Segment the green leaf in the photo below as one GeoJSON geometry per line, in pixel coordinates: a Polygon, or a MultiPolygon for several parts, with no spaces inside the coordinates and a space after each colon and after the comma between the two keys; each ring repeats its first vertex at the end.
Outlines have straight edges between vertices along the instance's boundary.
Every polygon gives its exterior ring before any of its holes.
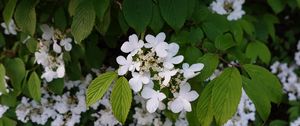
{"type": "Polygon", "coordinates": [[[86,102],[87,106],[89,106],[95,103],[99,100],[101,99],[104,94],[108,89],[111,84],[117,77],[117,73],[113,72],[107,72],[105,73],[100,75],[92,81],[87,90],[86,97],[87,97],[86,102]]]}
{"type": "Polygon", "coordinates": [[[5,46],[6,42],[5,43],[5,39],[2,33],[0,33],[0,48],[4,46],[5,46]]]}
{"type": "Polygon", "coordinates": [[[4,9],[2,15],[3,13],[3,18],[7,26],[8,26],[8,25],[10,21],[11,19],[12,21],[12,18],[15,8],[17,1],[18,0],[9,0],[4,9]]]}
{"type": "Polygon", "coordinates": [[[41,82],[39,77],[36,72],[32,72],[29,78],[28,83],[28,89],[31,96],[35,101],[40,101],[41,97],[41,82]]]}
{"type": "Polygon", "coordinates": [[[75,11],[78,6],[83,0],[70,0],[68,7],[68,11],[70,16],[74,16],[75,12],[75,11]]]}
{"type": "Polygon", "coordinates": [[[109,8],[105,14],[103,20],[100,20],[100,19],[96,21],[96,28],[99,33],[100,31],[100,34],[104,36],[106,33],[110,25],[111,19],[111,12],[109,8]]]}
{"type": "Polygon", "coordinates": [[[127,80],[125,77],[120,77],[116,82],[112,90],[111,96],[110,100],[112,105],[112,109],[113,113],[118,120],[123,124],[125,123],[127,116],[131,106],[132,98],[132,94],[131,89],[127,80]]]}
{"type": "Polygon", "coordinates": [[[251,80],[245,77],[243,77],[243,87],[246,93],[252,101],[254,103],[256,110],[260,116],[264,121],[266,121],[271,111],[271,106],[269,98],[265,94],[265,92],[263,88],[261,88],[261,86],[259,82],[256,81],[258,80],[251,80]]]}
{"type": "Polygon", "coordinates": [[[160,10],[157,4],[156,3],[153,7],[152,17],[151,21],[149,25],[152,30],[156,33],[159,33],[163,27],[164,23],[164,21],[162,17],[161,18],[160,10]]]}
{"type": "Polygon", "coordinates": [[[198,61],[199,63],[203,63],[204,65],[204,67],[198,76],[199,81],[203,81],[207,79],[207,78],[211,76],[217,67],[219,63],[219,59],[217,55],[209,53],[206,53],[205,55],[201,57],[198,61]]]}
{"type": "Polygon", "coordinates": [[[197,110],[197,117],[199,121],[202,126],[210,126],[210,125],[213,120],[213,114],[214,116],[213,109],[212,94],[212,90],[215,84],[211,83],[207,85],[201,94],[199,100],[198,99],[197,110]]]}
{"type": "Polygon", "coordinates": [[[235,43],[231,35],[232,34],[227,33],[226,34],[218,36],[215,41],[215,47],[220,50],[224,51],[236,45],[235,44],[235,43]]]}
{"type": "Polygon", "coordinates": [[[61,30],[65,30],[65,29],[67,25],[67,19],[64,8],[62,7],[58,8],[55,12],[54,17],[53,16],[55,26],[59,28],[61,30]]]}
{"type": "Polygon", "coordinates": [[[238,22],[243,29],[248,35],[253,36],[255,30],[254,25],[250,22],[246,20],[242,19],[238,21],[238,22]]]}
{"type": "Polygon", "coordinates": [[[202,55],[202,53],[198,48],[194,47],[190,46],[192,47],[187,47],[184,54],[184,59],[187,63],[192,64],[192,63],[196,63],[198,59],[197,58],[197,57],[201,57],[202,55]]]}
{"type": "Polygon", "coordinates": [[[61,95],[63,93],[64,87],[64,79],[62,78],[59,78],[55,79],[48,83],[50,84],[46,85],[48,86],[49,90],[55,93],[56,94],[61,95]]]}
{"type": "Polygon", "coordinates": [[[211,82],[209,83],[214,85],[212,91],[212,95],[213,111],[216,121],[218,125],[222,125],[228,121],[235,113],[237,110],[238,104],[239,104],[242,91],[242,79],[240,74],[237,68],[231,67],[233,68],[226,68],[219,77],[218,77],[211,82]]]}
{"type": "Polygon", "coordinates": [[[95,21],[95,13],[93,3],[92,1],[82,1],[78,6],[75,11],[75,16],[74,14],[73,21],[71,27],[72,31],[71,32],[74,37],[76,42],[79,43],[87,37],[91,32],[93,28],[95,21]]]}
{"type": "Polygon", "coordinates": [[[268,4],[270,5],[272,9],[276,14],[280,12],[284,9],[285,5],[285,4],[284,0],[267,0],[268,4]]]}
{"type": "Polygon", "coordinates": [[[105,13],[107,13],[107,11],[110,5],[110,0],[93,0],[94,4],[94,7],[96,15],[100,21],[105,20],[105,13]]]}
{"type": "Polygon", "coordinates": [[[281,85],[277,77],[270,72],[266,69],[260,66],[249,64],[247,64],[242,67],[246,70],[252,81],[253,80],[255,80],[258,84],[259,82],[260,88],[262,88],[264,90],[265,94],[270,100],[271,101],[275,103],[280,103],[283,94],[281,85]]]}
{"type": "Polygon", "coordinates": [[[25,72],[25,65],[23,61],[19,58],[15,58],[13,59],[7,59],[4,63],[4,65],[6,69],[7,76],[11,79],[13,88],[15,89],[13,90],[20,91],[21,89],[21,85],[23,78],[24,80],[25,72]]]}
{"type": "Polygon", "coordinates": [[[35,52],[38,44],[38,41],[34,38],[30,37],[27,41],[26,44],[27,47],[30,52],[33,53],[35,52]]]}
{"type": "Polygon", "coordinates": [[[0,126],[16,126],[17,124],[18,123],[14,120],[7,117],[4,117],[0,118],[0,126]]]}
{"type": "Polygon", "coordinates": [[[21,0],[21,2],[17,5],[15,13],[15,20],[17,25],[22,31],[31,35],[32,36],[34,35],[36,28],[36,15],[35,6],[37,2],[35,1],[37,0],[21,0]]]}
{"type": "Polygon", "coordinates": [[[246,49],[246,56],[252,60],[252,62],[255,62],[258,57],[261,61],[262,61],[267,64],[269,64],[269,63],[271,59],[271,53],[269,49],[264,43],[257,41],[255,42],[253,42],[249,43],[246,49]]]}
{"type": "Polygon", "coordinates": [[[129,28],[129,27],[126,21],[125,21],[123,13],[120,11],[118,14],[118,21],[122,31],[124,34],[127,33],[127,32],[129,28]]]}
{"type": "Polygon", "coordinates": [[[174,30],[179,31],[182,26],[183,26],[188,15],[188,1],[180,0],[158,0],[158,3],[160,8],[161,14],[163,18],[167,23],[167,24],[171,26],[174,30]]]}
{"type": "Polygon", "coordinates": [[[123,11],[124,17],[129,26],[133,28],[137,33],[141,33],[144,32],[147,26],[150,22],[151,21],[153,4],[151,0],[124,0],[123,3],[123,11]]]}
{"type": "Polygon", "coordinates": [[[1,63],[0,66],[0,90],[1,94],[6,94],[7,93],[7,89],[6,86],[7,86],[5,78],[6,70],[5,72],[5,68],[1,63]]]}
{"type": "Polygon", "coordinates": [[[268,125],[271,126],[287,126],[288,124],[289,123],[283,120],[275,120],[273,121],[268,125]]]}

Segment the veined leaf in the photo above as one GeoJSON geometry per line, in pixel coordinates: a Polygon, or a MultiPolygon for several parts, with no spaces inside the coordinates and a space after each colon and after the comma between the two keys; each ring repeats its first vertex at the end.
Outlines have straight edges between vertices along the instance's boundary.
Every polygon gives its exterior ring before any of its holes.
{"type": "Polygon", "coordinates": [[[198,76],[199,81],[203,81],[212,75],[215,70],[217,67],[219,63],[219,59],[217,55],[211,53],[207,53],[198,60],[199,63],[203,63],[205,67],[203,69],[198,76]]]}
{"type": "Polygon", "coordinates": [[[87,37],[91,32],[95,23],[95,17],[96,17],[94,8],[93,3],[92,1],[82,1],[78,6],[75,11],[75,16],[74,14],[73,21],[71,27],[72,31],[71,32],[74,37],[76,42],[79,43],[87,37]]]}
{"type": "Polygon", "coordinates": [[[28,89],[31,96],[35,101],[40,101],[41,97],[41,82],[39,77],[36,72],[32,72],[30,76],[27,85],[28,83],[28,89]]]}
{"type": "Polygon", "coordinates": [[[24,80],[25,72],[25,65],[23,61],[19,58],[15,58],[13,59],[7,59],[4,63],[4,65],[6,69],[7,76],[11,79],[13,88],[15,89],[13,90],[20,91],[21,89],[21,85],[23,78],[24,80]]]}
{"type": "Polygon", "coordinates": [[[4,9],[2,15],[3,13],[3,18],[7,26],[8,26],[9,23],[12,18],[15,8],[17,1],[18,0],[9,0],[4,9]]]}
{"type": "Polygon", "coordinates": [[[213,120],[213,114],[214,116],[213,109],[212,94],[212,90],[214,85],[215,84],[211,83],[207,85],[201,94],[201,95],[198,101],[197,108],[197,116],[199,121],[201,125],[206,126],[210,126],[210,125],[213,120]]]}
{"type": "Polygon", "coordinates": [[[112,110],[116,118],[123,124],[125,123],[127,116],[131,106],[132,98],[132,94],[131,89],[127,80],[125,77],[120,77],[116,82],[112,90],[111,96],[110,100],[112,105],[112,110]]]}
{"type": "Polygon", "coordinates": [[[21,1],[18,5],[15,12],[15,20],[17,25],[22,31],[31,35],[32,36],[34,35],[36,27],[36,14],[35,10],[36,0],[21,0],[21,1]]]}
{"type": "Polygon", "coordinates": [[[107,72],[105,73],[100,75],[95,79],[92,81],[87,90],[86,97],[86,102],[87,106],[89,106],[95,103],[99,100],[101,99],[104,94],[108,89],[112,82],[116,79],[117,75],[117,73],[113,72],[107,72]]]}
{"type": "Polygon", "coordinates": [[[249,43],[246,49],[246,55],[249,59],[250,57],[253,63],[254,62],[256,61],[257,57],[262,61],[267,64],[269,64],[269,63],[271,59],[271,53],[269,49],[264,43],[257,41],[258,42],[253,42],[249,43]]]}
{"type": "Polygon", "coordinates": [[[7,93],[6,89],[7,91],[6,86],[5,77],[6,71],[5,73],[5,68],[1,63],[0,66],[0,90],[1,94],[6,94],[7,93]]]}

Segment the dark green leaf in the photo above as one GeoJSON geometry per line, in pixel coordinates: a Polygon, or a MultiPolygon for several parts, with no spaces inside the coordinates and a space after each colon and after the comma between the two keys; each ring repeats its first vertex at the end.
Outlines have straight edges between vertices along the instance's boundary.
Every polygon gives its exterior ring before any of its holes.
{"type": "Polygon", "coordinates": [[[156,33],[159,33],[161,30],[164,24],[164,21],[161,16],[160,11],[160,10],[157,4],[156,3],[153,7],[152,17],[151,21],[149,25],[152,30],[156,33]]]}
{"type": "Polygon", "coordinates": [[[152,12],[153,4],[151,0],[124,0],[123,3],[123,11],[124,17],[129,26],[133,28],[137,33],[141,33],[145,31],[146,28],[149,24],[151,20],[152,16],[152,12]]]}
{"type": "Polygon", "coordinates": [[[158,0],[159,5],[161,13],[163,18],[174,30],[179,31],[182,26],[183,26],[188,15],[188,1],[180,0],[158,0]]]}
{"type": "Polygon", "coordinates": [[[23,78],[24,80],[25,72],[25,66],[24,62],[20,59],[19,58],[15,58],[13,59],[7,59],[4,64],[4,65],[6,69],[7,76],[11,79],[12,83],[12,85],[14,88],[14,90],[19,91],[21,90],[21,85],[23,78]]]}
{"type": "Polygon", "coordinates": [[[285,5],[285,4],[284,0],[267,0],[268,3],[271,7],[275,13],[279,13],[280,12],[284,9],[285,5]]]}
{"type": "Polygon", "coordinates": [[[258,57],[261,61],[262,61],[267,64],[269,64],[269,63],[271,59],[271,53],[269,49],[264,43],[257,41],[258,42],[253,42],[249,43],[246,49],[246,56],[249,58],[251,58],[252,62],[255,62],[258,57]]]}
{"type": "Polygon", "coordinates": [[[232,34],[227,33],[226,34],[218,36],[215,41],[215,46],[216,48],[221,50],[224,51],[236,45],[235,44],[235,43],[231,35],[232,34]]]}
{"type": "Polygon", "coordinates": [[[75,42],[79,43],[87,37],[91,32],[93,28],[95,21],[95,13],[93,3],[92,1],[85,1],[81,3],[80,3],[77,8],[76,7],[74,18],[73,16],[73,21],[71,27],[72,31],[71,32],[75,39],[75,42]]]}
{"type": "Polygon", "coordinates": [[[56,94],[61,95],[63,93],[64,87],[64,79],[62,78],[58,78],[53,80],[48,84],[48,88],[51,89],[49,90],[55,93],[56,94]]]}
{"type": "Polygon", "coordinates": [[[8,26],[8,25],[10,21],[11,19],[12,21],[12,18],[15,8],[17,1],[18,0],[9,0],[4,9],[2,15],[3,13],[3,18],[7,26],[8,26]]]}
{"type": "Polygon", "coordinates": [[[7,86],[5,78],[6,70],[5,72],[5,68],[1,63],[0,66],[0,90],[1,94],[6,94],[7,93],[7,89],[6,86],[7,86]]]}
{"type": "Polygon", "coordinates": [[[36,0],[21,0],[21,1],[16,8],[15,16],[15,20],[17,25],[22,31],[31,35],[32,36],[34,35],[36,27],[36,14],[35,10],[36,0]]]}

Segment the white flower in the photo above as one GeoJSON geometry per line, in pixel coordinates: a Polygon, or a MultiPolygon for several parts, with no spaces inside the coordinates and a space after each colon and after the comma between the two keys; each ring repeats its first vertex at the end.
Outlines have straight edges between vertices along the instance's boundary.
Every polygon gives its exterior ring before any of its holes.
{"type": "Polygon", "coordinates": [[[199,71],[201,71],[203,69],[204,65],[205,64],[200,63],[194,64],[190,66],[188,65],[190,64],[184,63],[182,66],[182,70],[183,74],[186,79],[189,79],[194,77],[200,73],[199,71]]]}
{"type": "Polygon", "coordinates": [[[145,43],[145,47],[148,48],[152,48],[156,53],[159,57],[166,57],[168,53],[167,51],[168,47],[168,43],[164,42],[164,41],[166,37],[165,33],[162,32],[160,33],[155,37],[151,35],[147,35],[145,39],[146,39],[147,43],[145,43]]]}
{"type": "Polygon", "coordinates": [[[8,28],[7,26],[4,22],[2,23],[1,24],[1,25],[4,29],[4,34],[8,35],[10,35],[8,34],[17,35],[16,28],[16,26],[13,20],[10,20],[9,25],[8,23],[8,28]]]}
{"type": "Polygon", "coordinates": [[[195,91],[190,91],[191,89],[191,87],[189,83],[187,83],[180,86],[180,88],[179,93],[174,93],[174,97],[177,98],[169,104],[171,105],[169,106],[171,111],[175,113],[179,113],[179,112],[184,110],[190,112],[192,110],[190,102],[196,100],[198,97],[199,96],[197,92],[195,91]]]}
{"type": "Polygon", "coordinates": [[[169,84],[170,79],[171,81],[171,77],[175,75],[178,71],[179,70],[165,70],[161,72],[158,74],[158,75],[163,78],[164,78],[164,80],[162,84],[165,86],[168,86],[169,84]]]}
{"type": "Polygon", "coordinates": [[[139,92],[142,88],[143,84],[148,84],[150,81],[150,74],[148,73],[142,74],[135,72],[133,72],[132,75],[132,77],[129,81],[129,83],[131,87],[134,92],[139,92]]]}
{"type": "Polygon", "coordinates": [[[40,52],[35,52],[35,55],[36,61],[38,64],[42,64],[44,66],[48,66],[50,64],[48,60],[49,57],[47,52],[43,51],[38,51],[40,52]]]}
{"type": "Polygon", "coordinates": [[[4,105],[0,105],[0,117],[1,119],[3,115],[9,108],[9,107],[4,105]]]}
{"type": "Polygon", "coordinates": [[[53,27],[49,27],[48,25],[44,24],[40,26],[40,28],[42,31],[43,32],[42,37],[44,40],[51,40],[51,39],[54,35],[54,31],[53,27]]]}
{"type": "Polygon", "coordinates": [[[60,41],[60,45],[63,46],[66,51],[70,51],[72,48],[72,43],[71,45],[72,39],[70,38],[65,38],[60,41]]]}
{"type": "Polygon", "coordinates": [[[121,47],[121,51],[123,51],[125,53],[131,53],[131,55],[135,55],[138,51],[140,49],[144,46],[144,42],[142,40],[138,40],[138,36],[135,34],[129,36],[129,41],[124,42],[121,47]]]}
{"type": "Polygon", "coordinates": [[[60,64],[62,65],[59,65],[56,71],[57,77],[59,78],[63,78],[65,74],[65,68],[64,64],[60,64]]]}
{"type": "Polygon", "coordinates": [[[149,99],[146,104],[146,108],[148,112],[152,113],[156,111],[159,106],[161,101],[166,98],[166,95],[165,94],[158,91],[153,90],[153,89],[148,87],[144,87],[144,88],[141,93],[142,97],[146,99],[149,99]]]}
{"type": "Polygon", "coordinates": [[[53,44],[53,48],[54,52],[59,53],[57,54],[61,53],[62,50],[60,46],[58,45],[56,39],[53,44]]]}
{"type": "Polygon", "coordinates": [[[116,59],[117,62],[120,66],[119,70],[118,68],[118,73],[119,75],[123,75],[127,73],[127,71],[134,71],[135,69],[137,70],[141,69],[138,67],[140,67],[140,63],[138,62],[133,62],[132,56],[130,55],[129,54],[125,60],[125,57],[122,56],[118,56],[116,59]]]}
{"type": "Polygon", "coordinates": [[[52,71],[49,67],[45,67],[45,71],[42,75],[41,78],[46,79],[47,82],[51,82],[54,78],[56,78],[57,75],[56,72],[52,71]]]}
{"type": "Polygon", "coordinates": [[[163,63],[163,66],[168,69],[171,69],[175,66],[172,64],[178,64],[182,62],[184,58],[182,55],[181,55],[174,57],[177,53],[179,50],[179,45],[175,43],[172,43],[168,45],[168,54],[163,63]]]}
{"type": "Polygon", "coordinates": [[[217,14],[224,15],[228,14],[227,18],[229,21],[233,20],[237,20],[241,18],[245,13],[242,9],[242,4],[246,1],[242,0],[215,0],[217,1],[213,1],[211,5],[210,4],[212,11],[213,11],[217,13],[217,14]]]}

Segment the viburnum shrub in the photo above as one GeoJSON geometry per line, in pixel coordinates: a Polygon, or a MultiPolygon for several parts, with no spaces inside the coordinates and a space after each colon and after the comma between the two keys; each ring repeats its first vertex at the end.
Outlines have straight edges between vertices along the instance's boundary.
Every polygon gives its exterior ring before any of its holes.
{"type": "Polygon", "coordinates": [[[113,126],[117,125],[134,126],[259,126],[265,125],[276,126],[300,126],[300,24],[300,0],[199,0],[23,0],[0,0],[1,21],[0,34],[0,126],[31,126],[35,125],[66,126],[113,126]]]}

